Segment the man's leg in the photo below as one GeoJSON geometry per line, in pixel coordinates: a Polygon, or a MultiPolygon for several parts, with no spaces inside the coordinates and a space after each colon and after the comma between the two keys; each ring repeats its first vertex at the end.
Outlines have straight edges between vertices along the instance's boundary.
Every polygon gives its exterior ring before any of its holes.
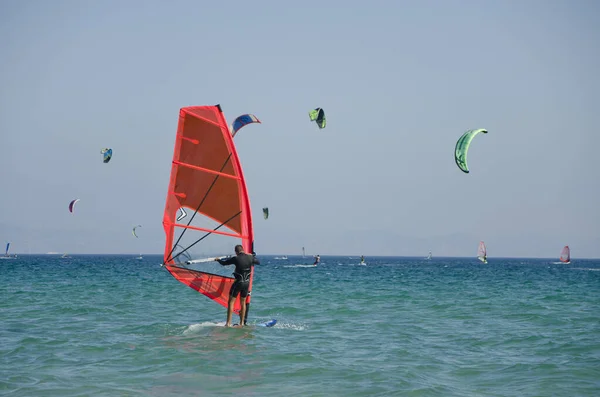
{"type": "Polygon", "coordinates": [[[246,310],[246,297],[240,297],[241,307],[239,315],[240,315],[240,326],[244,326],[245,325],[244,322],[246,310]]]}
{"type": "Polygon", "coordinates": [[[235,303],[236,297],[230,297],[229,300],[227,310],[227,318],[225,326],[228,327],[232,326],[231,325],[233,309],[235,303]]]}

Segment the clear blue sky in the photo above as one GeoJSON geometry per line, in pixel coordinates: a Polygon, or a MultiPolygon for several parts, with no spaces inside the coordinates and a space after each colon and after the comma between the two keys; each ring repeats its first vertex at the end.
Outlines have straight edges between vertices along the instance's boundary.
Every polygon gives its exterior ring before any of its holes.
{"type": "Polygon", "coordinates": [[[249,188],[255,219],[256,246],[259,253],[298,254],[304,245],[308,253],[355,255],[433,255],[474,256],[480,239],[486,241],[490,256],[554,257],[569,243],[574,257],[600,257],[600,171],[598,115],[600,108],[600,3],[593,1],[496,1],[249,1],[23,1],[0,1],[0,135],[2,182],[0,190],[0,239],[13,242],[14,251],[89,253],[163,252],[162,218],[179,109],[184,106],[221,104],[229,122],[242,113],[255,113],[264,124],[247,127],[235,138],[249,188]],[[470,174],[462,174],[452,159],[455,142],[466,129],[488,128],[489,134],[476,136],[469,153],[470,174]],[[308,119],[308,109],[321,106],[327,111],[328,127],[320,131],[308,119]],[[101,163],[100,148],[113,147],[115,155],[110,164],[101,163]],[[80,197],[76,215],[67,212],[68,202],[80,197]],[[131,236],[131,227],[143,224],[138,241],[131,236]],[[270,207],[269,221],[262,220],[261,207],[270,207]]]}

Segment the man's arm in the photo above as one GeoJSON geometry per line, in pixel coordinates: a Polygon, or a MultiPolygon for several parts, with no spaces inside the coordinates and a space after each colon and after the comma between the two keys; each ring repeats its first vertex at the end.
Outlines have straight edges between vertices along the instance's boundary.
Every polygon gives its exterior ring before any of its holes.
{"type": "Polygon", "coordinates": [[[235,256],[227,259],[214,258],[220,264],[224,266],[231,265],[236,263],[236,258],[235,256]]]}
{"type": "Polygon", "coordinates": [[[253,252],[252,254],[253,258],[252,262],[253,266],[255,264],[260,264],[260,262],[258,258],[257,258],[255,253],[253,252]]]}

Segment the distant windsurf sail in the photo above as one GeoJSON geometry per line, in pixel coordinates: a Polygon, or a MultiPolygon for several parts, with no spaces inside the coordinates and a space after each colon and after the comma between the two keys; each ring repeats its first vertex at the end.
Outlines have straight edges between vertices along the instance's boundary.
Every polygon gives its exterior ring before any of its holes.
{"type": "Polygon", "coordinates": [[[477,256],[479,260],[483,262],[483,263],[487,263],[487,252],[485,244],[483,241],[480,241],[478,248],[477,256]]]}
{"type": "MultiPolygon", "coordinates": [[[[223,307],[227,307],[230,288],[235,280],[231,275],[233,268],[220,265],[212,259],[233,253],[235,244],[241,244],[247,253],[253,253],[253,234],[252,219],[247,189],[240,162],[229,128],[220,105],[187,107],[180,109],[179,119],[163,221],[166,238],[163,264],[175,279],[206,296],[223,307]]],[[[238,313],[241,307],[239,296],[234,307],[234,312],[238,313]]],[[[254,269],[249,279],[251,292],[254,269]]],[[[250,303],[250,294],[245,302],[250,303]]]]}
{"type": "Polygon", "coordinates": [[[0,259],[16,259],[17,256],[15,255],[11,255],[9,254],[10,248],[10,242],[7,242],[5,250],[5,254],[2,256],[0,256],[0,259]]]}
{"type": "Polygon", "coordinates": [[[560,258],[559,258],[561,262],[566,263],[570,263],[570,249],[568,245],[561,250],[560,258]]]}

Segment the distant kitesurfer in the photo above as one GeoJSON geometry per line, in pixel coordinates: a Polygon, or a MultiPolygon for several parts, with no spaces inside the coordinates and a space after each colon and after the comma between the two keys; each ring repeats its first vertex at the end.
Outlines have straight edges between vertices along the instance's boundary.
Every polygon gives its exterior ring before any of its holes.
{"type": "Polygon", "coordinates": [[[316,255],[315,258],[315,262],[312,264],[315,266],[317,266],[318,263],[320,263],[320,255],[316,255]]]}
{"type": "Polygon", "coordinates": [[[364,256],[361,255],[361,263],[364,263],[364,256]]]}
{"type": "Polygon", "coordinates": [[[233,309],[237,296],[240,295],[241,308],[239,313],[240,317],[240,326],[246,325],[245,321],[246,315],[246,298],[249,294],[249,288],[252,266],[255,264],[260,264],[259,260],[255,257],[255,254],[251,255],[244,252],[242,245],[236,245],[234,249],[236,256],[226,259],[215,258],[215,260],[224,266],[231,265],[235,265],[235,269],[234,273],[235,281],[232,285],[230,290],[227,311],[227,318],[225,326],[230,327],[231,325],[233,309]]]}

